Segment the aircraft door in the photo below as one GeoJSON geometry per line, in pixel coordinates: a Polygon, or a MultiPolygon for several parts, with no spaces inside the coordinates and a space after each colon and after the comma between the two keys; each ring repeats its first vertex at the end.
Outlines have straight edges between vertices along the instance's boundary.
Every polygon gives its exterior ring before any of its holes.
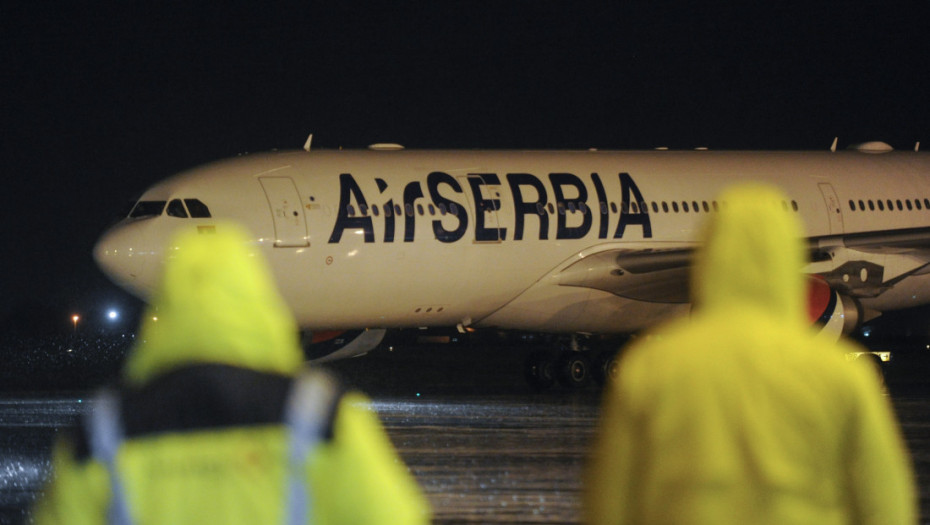
{"type": "Polygon", "coordinates": [[[827,183],[819,183],[818,185],[823,196],[829,220],[831,234],[842,234],[844,231],[844,226],[841,205],[831,184],[827,183]]]}
{"type": "Polygon", "coordinates": [[[501,190],[499,181],[496,175],[478,174],[469,174],[467,177],[468,183],[474,195],[476,226],[476,242],[483,242],[500,243],[505,235],[504,230],[499,227],[498,211],[501,206],[501,190]]]}
{"type": "Polygon", "coordinates": [[[309,240],[306,221],[299,194],[293,180],[289,177],[274,176],[276,177],[258,177],[267,198],[273,218],[275,231],[275,247],[302,247],[309,246],[309,240]]]}

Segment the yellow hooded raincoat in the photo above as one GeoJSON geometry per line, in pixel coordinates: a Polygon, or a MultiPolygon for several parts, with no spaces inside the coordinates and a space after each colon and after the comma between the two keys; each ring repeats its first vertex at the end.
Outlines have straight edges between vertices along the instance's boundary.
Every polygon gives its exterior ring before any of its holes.
{"type": "Polygon", "coordinates": [[[723,211],[710,217],[692,275],[692,318],[678,320],[631,345],[621,359],[619,377],[605,394],[602,418],[586,476],[585,508],[589,524],[609,524],[903,524],[916,522],[915,487],[910,462],[887,399],[882,392],[874,370],[844,358],[854,347],[845,341],[833,344],[817,338],[805,318],[802,233],[799,220],[780,205],[785,198],[773,188],[743,184],[720,195],[723,211]]]}
{"type": "MultiPolygon", "coordinates": [[[[288,480],[289,429],[281,421],[281,406],[303,364],[294,321],[277,292],[263,259],[248,248],[247,236],[234,225],[220,223],[215,234],[181,233],[172,243],[161,286],[144,321],[138,343],[127,359],[120,395],[128,434],[116,453],[115,464],[133,524],[284,523],[288,480]]],[[[308,512],[311,523],[413,524],[430,522],[429,507],[416,483],[394,451],[375,414],[366,407],[367,399],[359,393],[347,392],[331,408],[328,435],[307,457],[302,468],[312,504],[308,512]]],[[[54,476],[33,512],[36,523],[104,524],[113,498],[107,468],[87,453],[87,445],[79,436],[58,442],[53,455],[54,476]]]]}

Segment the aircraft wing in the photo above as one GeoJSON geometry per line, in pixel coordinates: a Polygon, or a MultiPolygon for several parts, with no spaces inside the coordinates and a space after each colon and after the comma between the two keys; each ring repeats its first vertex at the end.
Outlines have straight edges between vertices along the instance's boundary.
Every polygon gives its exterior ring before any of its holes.
{"type": "MultiPolygon", "coordinates": [[[[807,241],[814,271],[834,289],[852,297],[876,297],[908,276],[930,271],[930,227],[900,230],[869,232],[811,238],[807,241]]],[[[657,303],[685,303],[689,301],[689,287],[688,282],[694,246],[687,245],[668,248],[612,249],[584,257],[563,269],[558,275],[559,285],[593,288],[634,300],[657,303]]]]}
{"type": "Polygon", "coordinates": [[[865,298],[876,297],[909,276],[927,273],[930,262],[930,228],[914,228],[908,229],[857,233],[835,236],[828,236],[808,239],[812,265],[833,289],[852,297],[865,298]]]}
{"type": "Polygon", "coordinates": [[[664,303],[688,303],[688,283],[693,247],[678,247],[666,249],[620,249],[604,251],[584,257],[562,270],[558,275],[559,285],[585,287],[601,290],[623,297],[640,301],[664,303]]]}

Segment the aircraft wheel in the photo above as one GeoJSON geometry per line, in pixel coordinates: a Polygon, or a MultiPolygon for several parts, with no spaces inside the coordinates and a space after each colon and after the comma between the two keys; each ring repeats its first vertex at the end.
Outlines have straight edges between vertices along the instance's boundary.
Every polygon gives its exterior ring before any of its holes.
{"type": "Polygon", "coordinates": [[[591,373],[591,367],[588,358],[580,352],[573,351],[563,352],[559,358],[558,367],[558,377],[561,384],[566,387],[576,389],[581,388],[587,385],[590,379],[591,373]]]}
{"type": "Polygon", "coordinates": [[[554,364],[552,356],[547,352],[538,351],[532,353],[526,358],[524,371],[526,379],[529,385],[537,390],[545,390],[551,387],[555,381],[555,375],[554,364]]]}
{"type": "Polygon", "coordinates": [[[595,378],[598,383],[603,386],[611,382],[615,381],[619,373],[619,357],[617,351],[603,351],[598,356],[594,368],[596,373],[595,378]]]}

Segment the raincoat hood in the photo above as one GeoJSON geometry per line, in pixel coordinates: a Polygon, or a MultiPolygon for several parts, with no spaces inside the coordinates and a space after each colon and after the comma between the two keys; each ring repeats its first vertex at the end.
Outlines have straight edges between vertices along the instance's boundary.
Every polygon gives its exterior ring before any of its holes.
{"type": "Polygon", "coordinates": [[[138,343],[130,353],[124,371],[124,381],[137,387],[159,375],[189,364],[224,364],[264,372],[295,375],[303,364],[302,354],[298,344],[298,327],[275,286],[265,260],[249,243],[249,237],[239,226],[220,222],[212,233],[185,230],[175,236],[166,248],[167,256],[161,282],[143,319],[138,343]]]}
{"type": "Polygon", "coordinates": [[[696,312],[708,313],[722,309],[755,309],[774,319],[791,322],[804,322],[804,277],[801,270],[804,263],[803,228],[795,212],[786,205],[789,201],[777,188],[756,184],[740,184],[723,192],[719,197],[722,207],[720,212],[711,216],[704,228],[702,248],[698,252],[692,276],[692,299],[696,312]]]}

